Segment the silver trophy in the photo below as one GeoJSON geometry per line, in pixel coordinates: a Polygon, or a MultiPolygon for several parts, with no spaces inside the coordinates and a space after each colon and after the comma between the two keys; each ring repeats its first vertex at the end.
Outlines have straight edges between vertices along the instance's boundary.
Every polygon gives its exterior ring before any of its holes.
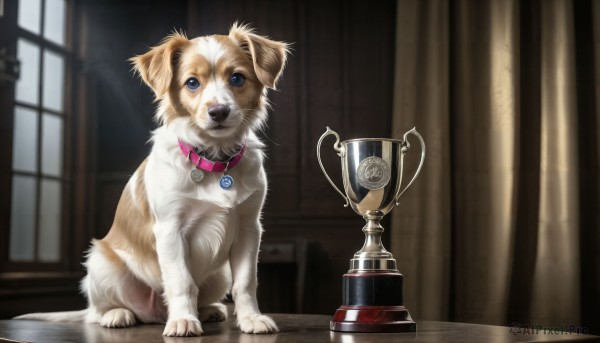
{"type": "Polygon", "coordinates": [[[359,332],[391,332],[416,331],[416,325],[403,305],[402,286],[402,275],[398,272],[395,259],[383,246],[381,237],[384,230],[379,221],[395,206],[399,204],[399,199],[413,183],[420,172],[425,159],[425,144],[422,137],[414,128],[406,132],[402,140],[375,138],[352,139],[340,142],[340,136],[328,127],[326,131],[320,138],[317,147],[317,155],[320,166],[327,180],[345,200],[345,206],[349,205],[355,212],[363,217],[367,223],[362,229],[365,235],[365,241],[363,246],[350,261],[350,269],[343,277],[343,304],[336,312],[330,326],[332,331],[359,332]],[[336,139],[333,148],[341,158],[343,185],[344,193],[337,187],[328,175],[321,160],[321,144],[327,135],[334,135],[336,139]],[[407,137],[412,134],[417,137],[421,146],[421,159],[414,175],[408,184],[402,189],[403,163],[404,155],[411,149],[407,137]]]}

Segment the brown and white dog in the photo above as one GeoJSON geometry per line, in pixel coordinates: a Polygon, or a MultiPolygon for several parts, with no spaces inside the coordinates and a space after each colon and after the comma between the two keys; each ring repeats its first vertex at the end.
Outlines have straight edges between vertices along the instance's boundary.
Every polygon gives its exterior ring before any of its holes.
{"type": "Polygon", "coordinates": [[[255,133],[267,119],[267,88],[274,88],[286,63],[289,45],[259,36],[246,26],[235,23],[227,35],[212,35],[189,40],[182,34],[176,32],[145,54],[131,58],[134,69],[154,92],[158,103],[156,119],[162,125],[152,133],[152,152],[131,177],[122,194],[111,229],[104,239],[93,241],[86,261],[87,275],[80,285],[88,300],[88,308],[82,311],[27,314],[16,318],[58,321],[83,321],[107,327],[128,327],[138,323],[167,323],[163,334],[167,336],[189,336],[202,334],[201,321],[226,320],[227,312],[221,301],[230,290],[233,297],[238,325],[246,333],[274,333],[279,329],[271,318],[260,313],[256,300],[257,277],[257,259],[262,230],[260,219],[267,188],[267,181],[263,165],[262,145],[255,133]]]}

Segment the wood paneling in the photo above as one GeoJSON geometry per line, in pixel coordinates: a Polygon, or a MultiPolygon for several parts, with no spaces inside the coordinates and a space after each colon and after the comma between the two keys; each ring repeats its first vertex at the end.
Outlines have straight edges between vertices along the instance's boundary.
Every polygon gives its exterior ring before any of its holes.
{"type": "Polygon", "coordinates": [[[20,314],[34,312],[61,311],[81,309],[85,308],[86,303],[83,297],[79,295],[78,289],[79,281],[82,277],[81,273],[4,273],[0,279],[0,318],[11,318],[20,314]]]}

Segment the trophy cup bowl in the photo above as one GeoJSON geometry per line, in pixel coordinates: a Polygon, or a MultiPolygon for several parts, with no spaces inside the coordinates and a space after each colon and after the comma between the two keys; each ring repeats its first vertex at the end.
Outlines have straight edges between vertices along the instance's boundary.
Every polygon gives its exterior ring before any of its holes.
{"type": "Polygon", "coordinates": [[[362,230],[365,235],[365,241],[363,246],[350,261],[350,269],[343,277],[343,304],[336,312],[330,324],[331,331],[354,332],[416,332],[416,324],[403,304],[403,277],[396,268],[396,262],[391,253],[384,248],[381,237],[384,230],[379,221],[399,203],[399,199],[412,184],[420,172],[425,158],[425,145],[421,136],[414,128],[406,132],[402,140],[379,138],[367,138],[342,141],[336,132],[328,127],[317,143],[317,155],[320,167],[329,182],[345,201],[345,206],[349,206],[367,221],[362,230]],[[321,160],[321,145],[325,137],[334,135],[336,139],[333,148],[341,159],[343,187],[343,193],[328,176],[321,160]],[[409,151],[410,145],[407,138],[411,134],[417,137],[421,146],[421,159],[414,175],[408,184],[402,189],[403,161],[404,155],[409,151]]]}

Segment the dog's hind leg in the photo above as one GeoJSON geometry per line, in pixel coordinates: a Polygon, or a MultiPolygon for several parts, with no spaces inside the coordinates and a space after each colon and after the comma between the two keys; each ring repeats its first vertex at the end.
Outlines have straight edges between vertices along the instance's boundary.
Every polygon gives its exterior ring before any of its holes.
{"type": "Polygon", "coordinates": [[[88,315],[87,322],[97,323],[105,327],[127,327],[135,325],[136,321],[135,316],[132,311],[125,306],[123,299],[123,294],[127,287],[128,279],[132,278],[128,273],[125,265],[112,250],[100,241],[95,241],[90,251],[86,265],[88,270],[88,274],[82,282],[82,288],[87,294],[89,310],[88,315]],[[106,253],[110,250],[109,254],[106,253]]]}
{"type": "Polygon", "coordinates": [[[209,277],[199,288],[198,309],[198,317],[201,322],[225,321],[228,317],[227,307],[221,302],[225,297],[227,292],[231,287],[231,278],[228,265],[209,277]]]}
{"type": "Polygon", "coordinates": [[[140,281],[131,273],[127,267],[111,248],[101,241],[95,241],[90,251],[86,265],[88,269],[88,274],[82,282],[82,290],[87,294],[89,306],[86,322],[97,323],[105,327],[129,327],[135,325],[138,320],[145,322],[164,322],[164,312],[161,300],[151,288],[140,281]]]}
{"type": "Polygon", "coordinates": [[[205,306],[199,308],[198,311],[199,320],[202,322],[213,322],[224,321],[228,318],[227,308],[224,304],[219,302],[215,302],[215,303],[205,306]]]}

